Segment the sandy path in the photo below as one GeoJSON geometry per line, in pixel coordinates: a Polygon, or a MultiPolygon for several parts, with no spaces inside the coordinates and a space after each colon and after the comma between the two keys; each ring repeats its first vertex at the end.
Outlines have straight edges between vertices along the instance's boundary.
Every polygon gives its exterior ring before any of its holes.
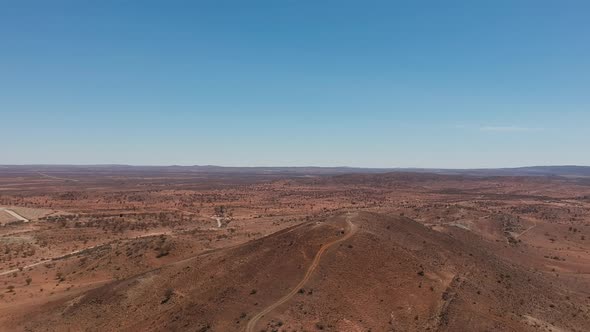
{"type": "Polygon", "coordinates": [[[0,211],[3,211],[24,222],[29,222],[29,220],[20,215],[13,211],[5,208],[0,208],[0,211]]]}
{"type": "Polygon", "coordinates": [[[211,219],[216,220],[217,224],[217,227],[220,228],[222,227],[222,221],[221,223],[222,218],[220,217],[211,217],[211,219]]]}
{"type": "Polygon", "coordinates": [[[308,269],[303,279],[287,294],[280,299],[269,306],[256,315],[251,318],[246,327],[245,332],[253,332],[257,323],[261,318],[289,300],[305,285],[319,264],[319,263],[324,252],[331,247],[352,237],[357,232],[357,228],[350,220],[353,215],[349,214],[346,219],[349,227],[347,234],[343,237],[323,245],[316,254],[312,263],[308,269]]]}

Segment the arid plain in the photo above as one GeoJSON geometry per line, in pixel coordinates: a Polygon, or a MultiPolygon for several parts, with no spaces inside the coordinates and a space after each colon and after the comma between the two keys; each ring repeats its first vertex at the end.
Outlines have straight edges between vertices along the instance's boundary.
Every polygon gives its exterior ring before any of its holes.
{"type": "Polygon", "coordinates": [[[371,173],[316,169],[287,170],[162,167],[4,167],[0,170],[0,330],[19,331],[417,331],[590,331],[590,178],[583,176],[495,176],[483,174],[449,175],[411,172],[371,173]]]}

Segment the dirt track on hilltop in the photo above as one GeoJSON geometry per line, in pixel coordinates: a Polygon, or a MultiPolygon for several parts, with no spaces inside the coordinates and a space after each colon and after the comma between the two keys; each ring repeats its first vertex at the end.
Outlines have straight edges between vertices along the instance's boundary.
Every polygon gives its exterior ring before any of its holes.
{"type": "Polygon", "coordinates": [[[348,232],[343,237],[323,245],[321,247],[315,256],[303,279],[287,294],[277,301],[267,307],[259,313],[252,317],[248,323],[245,330],[247,332],[253,332],[259,320],[264,316],[269,313],[277,307],[287,302],[307,283],[313,273],[318,266],[324,252],[334,245],[345,241],[354,235],[358,229],[350,220],[353,215],[349,214],[346,219],[349,227],[348,232]]]}

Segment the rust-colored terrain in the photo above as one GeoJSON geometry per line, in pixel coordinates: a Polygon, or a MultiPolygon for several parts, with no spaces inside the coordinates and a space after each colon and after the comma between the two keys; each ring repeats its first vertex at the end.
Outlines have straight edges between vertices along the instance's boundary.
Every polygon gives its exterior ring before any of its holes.
{"type": "Polygon", "coordinates": [[[341,169],[227,169],[221,168],[97,166],[93,167],[45,166],[1,166],[0,170],[0,331],[452,331],[590,331],[590,180],[585,173],[568,173],[561,176],[528,171],[525,177],[511,171],[489,174],[482,171],[452,174],[405,172],[386,173],[341,169]]]}

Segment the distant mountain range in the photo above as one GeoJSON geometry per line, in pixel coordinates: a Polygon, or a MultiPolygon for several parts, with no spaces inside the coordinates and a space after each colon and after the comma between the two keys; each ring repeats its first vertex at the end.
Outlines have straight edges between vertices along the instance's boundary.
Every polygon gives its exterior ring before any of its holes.
{"type": "Polygon", "coordinates": [[[139,172],[189,173],[230,174],[262,174],[285,175],[332,175],[356,173],[378,173],[401,172],[429,173],[453,175],[494,176],[551,176],[574,177],[590,177],[590,166],[575,166],[571,165],[561,166],[536,166],[512,168],[453,169],[435,168],[368,168],[346,167],[316,167],[312,166],[294,167],[229,167],[209,165],[201,166],[196,165],[192,166],[143,166],[121,165],[0,165],[0,173],[26,172],[75,173],[87,173],[94,172],[98,173],[113,172],[132,173],[139,172]]]}
{"type": "Polygon", "coordinates": [[[568,165],[564,166],[535,166],[512,168],[500,168],[478,169],[407,169],[399,169],[402,171],[423,172],[427,173],[448,174],[476,175],[485,176],[553,176],[576,177],[590,177],[590,166],[579,166],[568,165]]]}

